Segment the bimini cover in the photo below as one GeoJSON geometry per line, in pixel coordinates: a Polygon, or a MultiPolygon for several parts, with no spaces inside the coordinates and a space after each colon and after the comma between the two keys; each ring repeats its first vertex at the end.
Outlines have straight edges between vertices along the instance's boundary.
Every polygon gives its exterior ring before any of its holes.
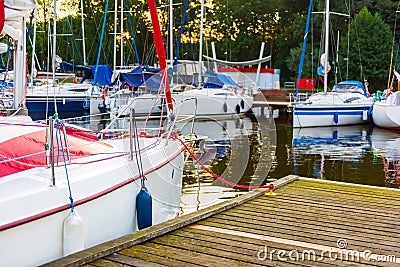
{"type": "MultiPolygon", "coordinates": [[[[92,65],[88,66],[83,65],[73,64],[63,61],[60,67],[60,71],[65,72],[71,71],[74,72],[83,71],[84,73],[82,81],[87,80],[94,80],[94,76],[96,69],[96,65],[92,65]]],[[[113,72],[110,66],[106,64],[107,65],[98,65],[97,68],[97,74],[95,83],[96,85],[105,86],[111,86],[112,84],[112,80],[111,82],[113,72]]]]}
{"type": "Polygon", "coordinates": [[[389,95],[389,97],[387,99],[387,103],[391,105],[398,105],[396,106],[400,105],[400,91],[396,91],[398,92],[395,92],[389,95]]]}
{"type": "Polygon", "coordinates": [[[128,83],[129,85],[134,87],[145,86],[151,91],[158,91],[160,87],[162,79],[161,75],[157,73],[160,69],[153,69],[139,66],[130,72],[126,73],[120,73],[121,80],[122,80],[128,83]]]}
{"type": "MultiPolygon", "coordinates": [[[[46,126],[39,124],[17,124],[0,122],[0,177],[2,177],[37,167],[46,167],[46,162],[45,140],[46,138],[46,126]]],[[[98,141],[96,135],[88,131],[66,127],[67,137],[71,159],[75,159],[108,152],[112,149],[111,145],[98,141]]],[[[63,153],[61,145],[59,149],[55,143],[55,162],[62,166],[63,164],[63,153]]]]}
{"type": "Polygon", "coordinates": [[[345,92],[349,93],[352,92],[357,92],[362,94],[366,96],[368,95],[363,83],[359,81],[350,80],[348,81],[343,81],[337,84],[335,84],[332,90],[334,92],[344,93],[345,92]]]}
{"type": "Polygon", "coordinates": [[[222,88],[225,86],[231,87],[235,87],[238,89],[243,89],[240,85],[233,81],[231,77],[225,74],[220,73],[216,73],[208,69],[207,70],[204,76],[208,77],[207,81],[204,83],[203,87],[206,88],[222,88]]]}

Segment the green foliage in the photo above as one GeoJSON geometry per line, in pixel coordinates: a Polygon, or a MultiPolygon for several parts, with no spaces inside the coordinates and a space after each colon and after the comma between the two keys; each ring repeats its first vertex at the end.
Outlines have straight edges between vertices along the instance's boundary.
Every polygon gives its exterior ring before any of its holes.
{"type": "MultiPolygon", "coordinates": [[[[349,78],[352,79],[362,80],[366,79],[370,85],[370,92],[374,92],[386,88],[388,74],[390,62],[390,56],[392,40],[390,27],[384,22],[378,14],[372,15],[365,6],[350,24],[349,60],[349,78]]],[[[343,40],[342,45],[343,47],[347,46],[347,40],[343,40]]]]}

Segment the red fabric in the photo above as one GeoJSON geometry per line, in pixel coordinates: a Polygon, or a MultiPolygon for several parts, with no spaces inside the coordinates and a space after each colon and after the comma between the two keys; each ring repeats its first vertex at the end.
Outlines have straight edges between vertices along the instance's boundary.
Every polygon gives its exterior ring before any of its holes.
{"type": "Polygon", "coordinates": [[[150,11],[153,28],[153,37],[156,50],[161,71],[163,76],[164,84],[164,92],[166,97],[168,109],[173,110],[172,98],[170,90],[169,79],[168,81],[168,76],[165,70],[166,68],[166,56],[165,52],[164,45],[161,33],[156,5],[155,0],[148,0],[148,6],[150,11]]]}
{"type": "MultiPolygon", "coordinates": [[[[0,143],[0,177],[8,175],[40,166],[46,166],[45,138],[46,136],[45,129],[38,131],[16,137],[0,143]]],[[[104,143],[88,141],[88,139],[79,137],[76,129],[75,136],[67,134],[68,138],[67,137],[71,159],[107,151],[111,146],[104,143]]],[[[60,156],[58,159],[59,164],[63,164],[62,150],[60,148],[59,152],[55,141],[55,162],[57,162],[57,158],[58,152],[60,156]]],[[[65,145],[63,142],[63,146],[65,150],[65,145]]]]}
{"type": "Polygon", "coordinates": [[[89,141],[97,141],[99,140],[96,134],[92,132],[78,129],[66,127],[66,131],[67,135],[76,137],[89,141]]]}
{"type": "Polygon", "coordinates": [[[0,0],[0,33],[2,32],[4,25],[5,15],[4,0],[0,0]]]}

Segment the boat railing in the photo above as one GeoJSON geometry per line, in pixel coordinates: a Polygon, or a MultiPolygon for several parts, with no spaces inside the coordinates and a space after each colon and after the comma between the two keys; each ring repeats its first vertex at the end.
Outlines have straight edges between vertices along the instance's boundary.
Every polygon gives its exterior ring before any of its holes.
{"type": "Polygon", "coordinates": [[[289,93],[289,101],[290,105],[295,105],[293,104],[300,103],[306,101],[309,97],[308,93],[298,93],[297,95],[293,93],[289,93]]]}

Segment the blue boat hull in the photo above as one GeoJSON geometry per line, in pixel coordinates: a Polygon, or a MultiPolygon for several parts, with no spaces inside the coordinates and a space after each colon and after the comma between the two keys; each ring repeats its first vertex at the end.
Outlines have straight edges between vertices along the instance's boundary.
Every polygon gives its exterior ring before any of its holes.
{"type": "MultiPolygon", "coordinates": [[[[56,102],[58,115],[60,119],[79,117],[89,114],[89,110],[90,104],[89,100],[85,98],[57,98],[56,102]]],[[[56,112],[55,111],[54,99],[32,98],[27,98],[26,103],[28,110],[28,114],[34,120],[41,120],[46,118],[46,113],[48,117],[52,115],[56,112]]]]}

